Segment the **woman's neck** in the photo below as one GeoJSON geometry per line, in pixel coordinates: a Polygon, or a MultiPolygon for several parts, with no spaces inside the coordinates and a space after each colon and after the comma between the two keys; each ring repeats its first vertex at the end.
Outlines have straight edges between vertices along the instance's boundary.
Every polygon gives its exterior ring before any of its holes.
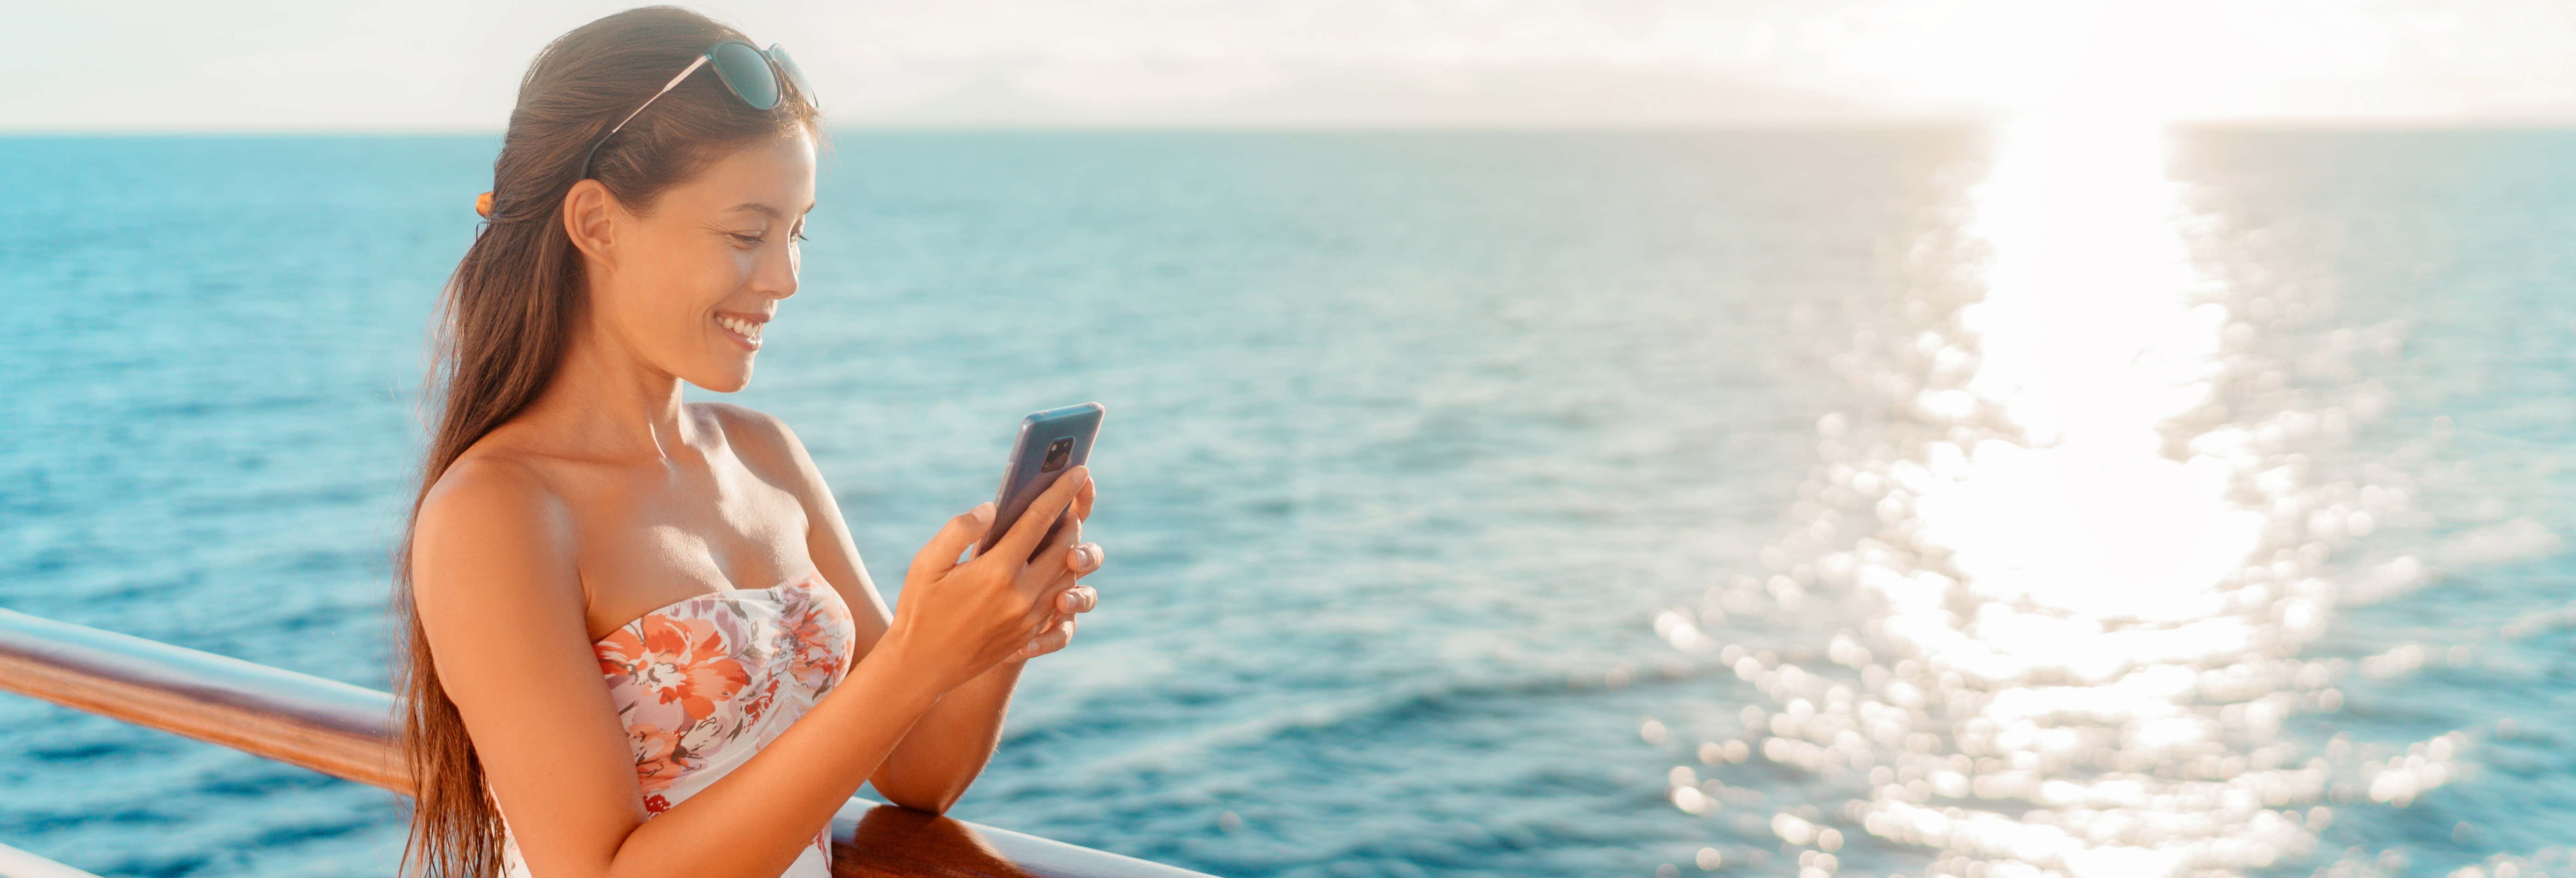
{"type": "Polygon", "coordinates": [[[640,361],[596,323],[587,321],[575,331],[547,388],[520,419],[546,434],[549,445],[563,445],[570,456],[628,461],[669,461],[688,452],[695,437],[688,418],[683,417],[680,379],[640,361]]]}

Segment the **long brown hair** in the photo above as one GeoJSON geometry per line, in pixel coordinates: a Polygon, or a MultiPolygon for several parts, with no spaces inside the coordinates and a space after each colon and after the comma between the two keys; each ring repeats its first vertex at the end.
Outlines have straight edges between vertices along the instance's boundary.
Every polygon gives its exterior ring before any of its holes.
{"type": "MultiPolygon", "coordinates": [[[[657,6],[618,12],[565,33],[539,53],[523,78],[495,168],[490,215],[444,288],[424,409],[434,412],[421,480],[409,513],[414,521],[430,488],[470,446],[530,406],[550,384],[585,305],[582,257],[563,228],[561,210],[584,150],[717,40],[743,37],[739,30],[679,7],[657,6]]],[[[409,634],[396,669],[405,754],[415,783],[415,803],[403,867],[428,878],[488,878],[501,870],[503,827],[460,715],[441,685],[426,635],[412,603],[410,522],[392,562],[395,615],[409,634]]],[[[819,118],[782,76],[778,106],[760,112],[731,95],[709,69],[701,69],[660,97],[598,150],[589,170],[629,211],[646,212],[661,191],[691,178],[728,151],[801,126],[819,139],[819,118]]]]}

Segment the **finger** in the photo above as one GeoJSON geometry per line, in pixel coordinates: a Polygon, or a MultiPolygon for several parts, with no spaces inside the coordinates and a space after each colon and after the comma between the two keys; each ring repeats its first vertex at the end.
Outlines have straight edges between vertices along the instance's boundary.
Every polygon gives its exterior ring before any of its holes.
{"type": "MultiPolygon", "coordinates": [[[[1045,537],[1042,545],[1026,557],[1026,563],[1030,565],[1023,575],[1039,575],[1045,572],[1039,569],[1046,559],[1051,557],[1061,559],[1065,550],[1080,541],[1081,522],[1071,516],[1069,509],[1060,524],[1045,537]]],[[[1059,568],[1046,568],[1046,570],[1054,570],[1059,568]]]]}
{"type": "Polygon", "coordinates": [[[1061,560],[1067,559],[1072,548],[1081,541],[1081,524],[1079,520],[1068,517],[1060,528],[1046,540],[1045,544],[1027,557],[1032,565],[1038,564],[1043,559],[1052,557],[1061,560]]]}
{"type": "Polygon", "coordinates": [[[1021,657],[1031,658],[1060,650],[1066,647],[1074,633],[1075,623],[1068,619],[1030,641],[1029,645],[1022,650],[1021,657]]]}
{"type": "Polygon", "coordinates": [[[1096,555],[1083,547],[1090,544],[1066,545],[1058,543],[1042,550],[1037,557],[1031,559],[1032,566],[1025,572],[1029,577],[1045,579],[1046,584],[1041,590],[1051,591],[1071,586],[1076,580],[1095,571],[1098,565],[1091,560],[1096,555]]]}
{"type": "Polygon", "coordinates": [[[1058,596],[1062,591],[1078,586],[1081,578],[1097,570],[1101,564],[1084,560],[1088,558],[1096,559],[1100,557],[1101,550],[1097,544],[1085,543],[1076,546],[1062,547],[1059,557],[1060,566],[1052,578],[1038,593],[1047,596],[1049,601],[1060,600],[1058,596]]]}
{"type": "Polygon", "coordinates": [[[1087,479],[1078,492],[1073,508],[1076,519],[1086,520],[1092,509],[1096,493],[1096,484],[1087,479]]]}
{"type": "MultiPolygon", "coordinates": [[[[1042,637],[1058,628],[1070,616],[1055,611],[1050,610],[1042,615],[1042,620],[1036,621],[1024,627],[1025,636],[1033,639],[1042,637]]],[[[1048,605],[1052,606],[1053,600],[1048,605]]]]}
{"type": "Polygon", "coordinates": [[[1017,654],[1023,658],[1041,654],[1046,650],[1039,649],[1050,636],[1058,632],[1061,628],[1063,616],[1050,615],[1042,625],[1032,627],[1028,629],[1027,640],[1017,654]]]}
{"type": "Polygon", "coordinates": [[[1099,544],[1086,542],[1070,547],[1062,553],[1066,569],[1077,576],[1084,575],[1097,571],[1105,561],[1105,556],[1099,544]]]}
{"type": "Polygon", "coordinates": [[[1051,584],[1035,594],[1028,609],[1021,616],[1021,623],[1032,637],[1065,618],[1059,606],[1063,593],[1076,585],[1069,579],[1059,583],[1051,584]]]}
{"type": "Polygon", "coordinates": [[[916,555],[906,574],[907,582],[924,577],[935,580],[957,565],[959,556],[988,529],[994,515],[994,505],[988,501],[950,519],[916,555]]]}
{"type": "Polygon", "coordinates": [[[1098,601],[1097,590],[1087,586],[1075,586],[1059,594],[1055,602],[1058,613],[1073,614],[1087,612],[1095,608],[1098,601]]]}
{"type": "Polygon", "coordinates": [[[988,553],[1004,558],[1026,559],[1030,557],[1047,530],[1069,506],[1075,495],[1089,479],[1088,467],[1077,465],[1064,471],[1022,514],[1002,540],[988,553]]]}

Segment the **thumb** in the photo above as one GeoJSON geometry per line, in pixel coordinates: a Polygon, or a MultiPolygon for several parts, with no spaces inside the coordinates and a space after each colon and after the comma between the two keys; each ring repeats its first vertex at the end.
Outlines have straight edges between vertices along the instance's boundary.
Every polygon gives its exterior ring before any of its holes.
{"type": "Polygon", "coordinates": [[[939,578],[955,567],[961,554],[985,533],[994,517],[995,511],[992,502],[986,502],[949,519],[945,524],[916,555],[906,575],[907,582],[939,578]]]}

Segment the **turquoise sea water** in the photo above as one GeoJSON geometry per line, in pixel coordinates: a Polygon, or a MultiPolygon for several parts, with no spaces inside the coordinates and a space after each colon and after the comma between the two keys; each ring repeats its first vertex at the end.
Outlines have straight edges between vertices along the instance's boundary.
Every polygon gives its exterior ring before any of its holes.
{"type": "MultiPolygon", "coordinates": [[[[2179,131],[2035,123],[2000,128],[1658,133],[842,133],[826,160],[801,293],[784,304],[744,403],[784,416],[810,445],[884,586],[941,519],[988,497],[1019,414],[1088,398],[1111,408],[1097,459],[1103,602],[1070,650],[1032,666],[993,764],[957,816],[1225,875],[2421,874],[2570,872],[2576,821],[2576,567],[2568,553],[2576,352],[2576,133],[2179,131]]],[[[495,137],[0,138],[0,606],[382,688],[386,563],[420,441],[415,403],[433,294],[470,237],[495,137]]],[[[390,875],[401,831],[389,796],[287,767],[12,696],[0,696],[0,841],[109,876],[390,875]]]]}

